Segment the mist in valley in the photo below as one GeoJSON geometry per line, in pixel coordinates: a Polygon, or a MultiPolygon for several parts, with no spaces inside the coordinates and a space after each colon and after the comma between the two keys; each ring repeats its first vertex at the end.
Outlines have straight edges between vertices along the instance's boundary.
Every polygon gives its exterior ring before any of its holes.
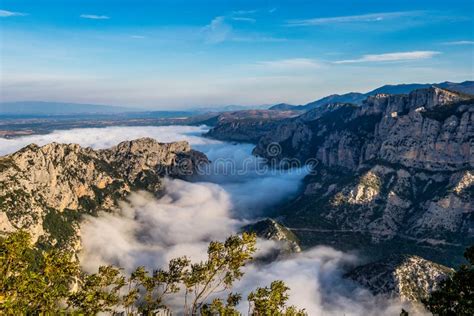
{"type": "MultiPolygon", "coordinates": [[[[265,211],[294,196],[302,187],[303,178],[310,172],[304,167],[288,170],[278,170],[260,169],[261,163],[251,152],[254,145],[223,142],[201,137],[208,127],[168,126],[164,127],[116,127],[57,131],[50,134],[0,140],[0,154],[8,154],[30,143],[41,145],[55,141],[61,143],[76,143],[98,149],[111,147],[122,141],[143,137],[152,137],[161,142],[187,140],[194,149],[204,152],[211,161],[211,167],[189,181],[165,178],[165,195],[157,197],[145,192],[135,192],[120,204],[120,210],[115,213],[102,213],[97,217],[86,216],[81,225],[82,251],[79,260],[84,270],[94,272],[100,265],[113,264],[119,266],[130,272],[138,266],[145,266],[150,270],[165,267],[170,259],[186,255],[193,261],[205,260],[208,243],[213,240],[223,240],[230,235],[240,232],[241,227],[265,216],[265,211]]],[[[291,288],[289,304],[304,308],[311,315],[363,315],[399,314],[402,307],[400,302],[374,296],[343,276],[348,266],[353,266],[361,260],[356,255],[321,246],[268,263],[251,263],[245,267],[245,274],[232,291],[242,293],[244,298],[257,287],[267,286],[274,280],[283,280],[291,288]]],[[[257,256],[270,252],[280,246],[277,242],[266,240],[257,240],[257,256]]],[[[247,312],[247,305],[244,301],[239,307],[242,312],[247,312]]]]}

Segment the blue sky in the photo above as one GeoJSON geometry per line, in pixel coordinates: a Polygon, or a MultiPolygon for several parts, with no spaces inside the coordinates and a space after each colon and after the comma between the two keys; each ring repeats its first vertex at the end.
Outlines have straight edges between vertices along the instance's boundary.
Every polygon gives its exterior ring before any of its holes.
{"type": "Polygon", "coordinates": [[[0,0],[1,101],[27,100],[60,101],[122,105],[162,109],[171,109],[230,104],[256,105],[284,102],[302,104],[329,94],[370,90],[384,84],[473,80],[474,76],[474,1],[357,0],[345,1],[332,0],[318,1],[228,1],[78,0],[59,1],[37,0],[0,0]]]}

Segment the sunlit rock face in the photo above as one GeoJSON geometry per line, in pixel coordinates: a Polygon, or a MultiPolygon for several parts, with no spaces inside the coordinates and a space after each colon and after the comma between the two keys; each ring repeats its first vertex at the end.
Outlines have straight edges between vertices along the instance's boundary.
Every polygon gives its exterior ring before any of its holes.
{"type": "Polygon", "coordinates": [[[454,270],[422,258],[417,256],[403,255],[398,256],[392,256],[386,259],[380,261],[374,262],[358,267],[346,274],[346,277],[352,279],[366,288],[375,294],[379,294],[391,297],[398,297],[405,301],[420,302],[424,299],[428,298],[430,293],[438,289],[440,282],[448,277],[454,270]]]}
{"type": "Polygon", "coordinates": [[[335,104],[316,109],[288,122],[283,122],[270,133],[266,134],[259,140],[255,153],[261,156],[267,156],[266,148],[271,143],[278,143],[282,145],[282,157],[295,157],[305,159],[313,156],[326,166],[340,166],[355,171],[368,161],[378,159],[392,163],[398,163],[410,168],[420,168],[430,170],[456,170],[463,167],[474,166],[474,159],[471,154],[474,145],[469,140],[474,136],[473,119],[474,111],[464,95],[434,87],[429,89],[417,90],[407,95],[391,95],[381,94],[369,97],[362,106],[347,104],[335,104]]]}
{"type": "Polygon", "coordinates": [[[299,242],[298,238],[286,227],[282,225],[273,219],[268,218],[249,225],[243,227],[242,230],[244,231],[256,233],[258,237],[269,240],[272,240],[278,242],[280,246],[280,254],[288,254],[302,252],[299,242]]]}
{"type": "Polygon", "coordinates": [[[52,143],[44,146],[30,145],[12,154],[0,158],[0,211],[2,218],[0,230],[9,231],[20,229],[27,229],[33,234],[33,240],[50,244],[68,244],[77,234],[77,222],[82,214],[94,214],[100,211],[110,211],[116,208],[118,202],[122,200],[133,190],[145,190],[158,194],[164,189],[162,179],[165,175],[182,178],[193,174],[199,164],[208,162],[207,157],[202,153],[192,150],[187,142],[159,143],[149,138],[143,138],[132,141],[123,142],[112,148],[103,150],[95,150],[74,144],[64,144],[52,143]]]}

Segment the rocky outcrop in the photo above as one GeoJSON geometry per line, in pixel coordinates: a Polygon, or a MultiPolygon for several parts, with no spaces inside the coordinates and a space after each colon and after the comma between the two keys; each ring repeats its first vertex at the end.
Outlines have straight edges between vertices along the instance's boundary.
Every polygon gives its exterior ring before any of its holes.
{"type": "Polygon", "coordinates": [[[218,117],[214,127],[210,129],[206,136],[222,140],[255,143],[264,135],[272,130],[280,121],[301,114],[296,111],[284,111],[262,110],[249,110],[247,111],[243,111],[224,113],[218,117]]]}
{"type": "Polygon", "coordinates": [[[417,256],[400,255],[390,257],[380,261],[370,263],[356,268],[347,274],[346,277],[351,279],[370,290],[373,294],[399,298],[403,301],[420,302],[424,299],[428,298],[430,293],[438,289],[439,283],[455,271],[442,265],[429,261],[417,256]]]}
{"type": "Polygon", "coordinates": [[[408,167],[430,170],[457,170],[461,168],[474,166],[474,144],[471,140],[474,136],[474,114],[473,101],[465,101],[465,96],[435,87],[428,89],[415,91],[407,95],[376,95],[368,98],[363,105],[359,107],[348,104],[331,105],[308,112],[302,116],[279,125],[260,139],[254,153],[267,158],[266,149],[271,143],[279,143],[282,148],[281,157],[305,159],[316,158],[325,165],[357,170],[369,160],[380,159],[392,163],[398,163],[408,167]]]}
{"type": "Polygon", "coordinates": [[[94,214],[100,211],[109,211],[114,210],[118,202],[123,199],[133,190],[145,190],[158,194],[163,190],[162,177],[167,176],[183,178],[193,174],[199,164],[209,162],[204,154],[192,150],[187,142],[180,142],[164,144],[149,138],[143,138],[132,141],[123,142],[112,148],[104,150],[95,150],[74,144],[64,144],[52,143],[44,146],[30,145],[12,154],[0,158],[0,213],[2,217],[0,230],[4,232],[19,229],[26,229],[31,232],[35,241],[48,244],[66,244],[76,231],[76,224],[82,214],[94,214]]]}
{"type": "Polygon", "coordinates": [[[264,239],[276,241],[280,243],[282,251],[285,253],[294,253],[301,252],[301,247],[300,247],[298,238],[287,228],[273,219],[268,218],[249,225],[244,226],[242,230],[247,232],[254,233],[259,237],[264,239]]]}

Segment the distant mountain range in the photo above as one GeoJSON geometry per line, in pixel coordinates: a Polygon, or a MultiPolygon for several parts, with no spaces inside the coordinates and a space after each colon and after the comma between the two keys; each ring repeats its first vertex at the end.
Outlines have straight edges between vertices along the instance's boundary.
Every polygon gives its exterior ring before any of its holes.
{"type": "Polygon", "coordinates": [[[269,105],[250,105],[246,106],[242,105],[221,105],[223,106],[207,107],[203,107],[193,108],[189,109],[189,111],[200,112],[230,112],[246,110],[261,110],[268,109],[269,105]]]}
{"type": "Polygon", "coordinates": [[[446,81],[446,82],[431,84],[410,84],[386,85],[365,93],[352,92],[340,95],[338,94],[334,94],[309,103],[305,105],[292,105],[284,103],[275,105],[269,108],[271,110],[277,110],[281,111],[294,110],[308,111],[318,107],[333,103],[346,103],[361,104],[368,96],[372,96],[378,94],[407,94],[415,90],[427,88],[433,86],[458,92],[474,95],[474,81],[465,81],[461,83],[455,83],[446,81]]]}
{"type": "Polygon", "coordinates": [[[0,115],[26,115],[30,116],[61,115],[74,115],[78,114],[83,115],[103,115],[120,114],[135,115],[131,113],[134,113],[139,116],[153,117],[157,116],[162,117],[167,117],[186,116],[212,112],[229,112],[254,109],[267,109],[270,105],[256,105],[252,106],[232,105],[228,105],[213,107],[200,107],[179,111],[156,111],[139,108],[126,107],[106,105],[88,104],[83,104],[67,102],[30,101],[19,101],[17,102],[4,102],[0,103],[0,115]]]}
{"type": "Polygon", "coordinates": [[[433,86],[458,92],[474,95],[474,81],[465,81],[461,83],[456,83],[446,82],[431,84],[411,84],[385,85],[366,93],[352,92],[344,94],[333,94],[304,105],[294,105],[282,103],[271,106],[267,105],[255,105],[251,106],[233,105],[226,105],[214,107],[199,107],[181,111],[153,111],[137,108],[106,105],[72,103],[67,102],[29,101],[7,102],[0,103],[0,115],[50,115],[103,114],[107,115],[125,113],[129,114],[135,112],[141,117],[147,112],[146,116],[170,117],[187,116],[203,113],[216,112],[229,112],[245,110],[259,110],[266,109],[282,111],[308,111],[318,107],[333,103],[346,103],[361,104],[369,96],[380,94],[406,94],[418,89],[428,88],[433,86]]]}
{"type": "Polygon", "coordinates": [[[18,102],[6,102],[0,103],[0,114],[15,115],[54,115],[77,114],[111,114],[129,112],[135,112],[140,110],[124,107],[106,105],[88,104],[69,103],[61,102],[28,101],[20,101],[18,102]]]}

